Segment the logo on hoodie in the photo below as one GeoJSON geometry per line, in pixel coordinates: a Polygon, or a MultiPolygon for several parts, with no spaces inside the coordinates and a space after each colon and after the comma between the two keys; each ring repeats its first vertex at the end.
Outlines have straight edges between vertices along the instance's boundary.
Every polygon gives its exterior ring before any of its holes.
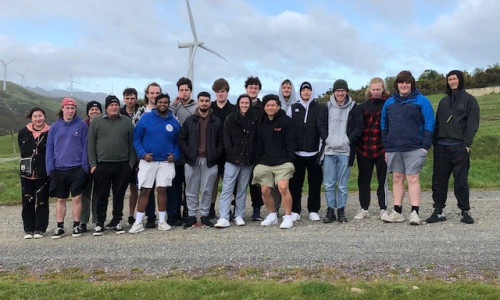
{"type": "Polygon", "coordinates": [[[172,132],[173,130],[173,126],[171,124],[167,124],[166,126],[166,130],[169,132],[172,132]]]}
{"type": "Polygon", "coordinates": [[[80,134],[78,131],[75,131],[73,134],[73,136],[77,137],[81,135],[80,134]]]}

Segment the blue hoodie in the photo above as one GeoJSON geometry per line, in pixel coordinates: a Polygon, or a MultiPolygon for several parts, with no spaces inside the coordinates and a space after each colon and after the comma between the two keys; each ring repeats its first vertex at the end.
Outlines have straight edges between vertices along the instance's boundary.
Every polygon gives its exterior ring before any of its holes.
{"type": "Polygon", "coordinates": [[[153,157],[153,161],[166,161],[171,152],[174,156],[174,160],[177,161],[180,157],[180,150],[178,146],[178,137],[180,130],[180,124],[169,109],[166,116],[160,116],[155,108],[149,113],[143,114],[136,126],[134,130],[134,147],[139,158],[143,159],[147,153],[152,153],[153,157]]]}
{"type": "Polygon", "coordinates": [[[410,151],[422,148],[428,150],[432,144],[435,121],[434,112],[430,101],[416,89],[408,95],[403,97],[396,92],[385,103],[382,109],[381,118],[382,143],[387,152],[403,152],[410,151]]]}
{"type": "Polygon", "coordinates": [[[76,115],[71,122],[67,122],[62,119],[58,119],[50,128],[48,133],[46,149],[46,166],[47,174],[50,175],[55,169],[60,170],[66,170],[80,166],[87,172],[89,168],[87,152],[87,138],[88,126],[76,115]]]}

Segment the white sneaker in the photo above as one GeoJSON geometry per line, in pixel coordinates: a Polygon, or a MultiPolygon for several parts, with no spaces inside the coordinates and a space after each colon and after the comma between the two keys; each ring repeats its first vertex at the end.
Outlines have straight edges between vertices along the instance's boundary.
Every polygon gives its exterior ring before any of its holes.
{"type": "Polygon", "coordinates": [[[283,220],[281,224],[280,223],[280,228],[283,229],[288,229],[293,227],[293,221],[294,223],[293,216],[294,215],[285,215],[284,217],[283,215],[283,220]]]}
{"type": "Polygon", "coordinates": [[[384,222],[393,223],[397,223],[406,221],[403,215],[393,210],[390,214],[387,215],[387,214],[381,218],[384,222]]]}
{"type": "Polygon", "coordinates": [[[228,219],[223,218],[219,218],[216,224],[215,223],[215,228],[225,228],[230,226],[230,223],[228,219]]]}
{"type": "Polygon", "coordinates": [[[362,209],[360,209],[356,215],[354,217],[355,220],[360,220],[365,218],[369,216],[369,214],[368,210],[362,209]]]}
{"type": "Polygon", "coordinates": [[[43,238],[45,233],[40,231],[35,231],[35,232],[33,236],[34,239],[38,239],[43,238]]]}
{"type": "Polygon", "coordinates": [[[381,209],[380,212],[380,218],[382,221],[384,217],[387,217],[388,213],[387,215],[387,210],[383,209],[381,209]]]}
{"type": "Polygon", "coordinates": [[[157,227],[159,231],[160,230],[165,231],[171,230],[171,226],[165,222],[159,222],[157,227]]]}
{"type": "Polygon", "coordinates": [[[295,222],[301,219],[301,218],[300,214],[293,212],[291,213],[291,217],[293,221],[294,222],[295,222]]]}
{"type": "Polygon", "coordinates": [[[269,214],[261,223],[262,226],[269,226],[275,224],[279,223],[278,222],[277,218],[277,214],[275,213],[269,213],[269,214]]]}
{"type": "Polygon", "coordinates": [[[141,232],[145,230],[143,224],[141,223],[134,223],[129,231],[129,233],[134,234],[139,233],[137,232],[141,232]]]}
{"type": "Polygon", "coordinates": [[[242,217],[240,216],[236,217],[235,217],[234,221],[237,226],[242,226],[246,225],[246,224],[242,217]]]}
{"type": "Polygon", "coordinates": [[[312,221],[320,221],[320,215],[319,217],[318,213],[314,212],[310,212],[309,215],[309,219],[312,221]]]}
{"type": "Polygon", "coordinates": [[[410,225],[420,225],[421,223],[418,213],[416,211],[412,211],[412,213],[410,215],[410,225]]]}
{"type": "Polygon", "coordinates": [[[24,235],[24,239],[33,239],[34,237],[32,232],[28,232],[24,235]]]}

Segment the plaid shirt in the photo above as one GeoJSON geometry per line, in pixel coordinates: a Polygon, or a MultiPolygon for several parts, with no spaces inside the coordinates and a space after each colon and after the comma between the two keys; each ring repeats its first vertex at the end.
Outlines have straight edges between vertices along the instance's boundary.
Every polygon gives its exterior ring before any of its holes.
{"type": "Polygon", "coordinates": [[[380,99],[375,99],[371,98],[365,101],[360,105],[363,115],[364,123],[365,127],[357,143],[356,152],[363,157],[375,159],[385,154],[385,150],[382,145],[381,128],[381,111],[386,98],[380,99]]]}

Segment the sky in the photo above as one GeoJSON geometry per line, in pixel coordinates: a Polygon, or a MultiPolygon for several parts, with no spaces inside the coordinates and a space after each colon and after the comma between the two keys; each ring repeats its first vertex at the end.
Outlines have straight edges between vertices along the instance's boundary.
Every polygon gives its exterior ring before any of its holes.
{"type": "MultiPolygon", "coordinates": [[[[229,99],[233,102],[244,90],[244,82],[248,76],[259,76],[263,86],[260,96],[270,93],[277,93],[280,83],[285,79],[291,79],[297,90],[303,81],[310,81],[317,95],[326,92],[336,79],[346,79],[350,88],[357,89],[367,85],[371,78],[393,76],[402,70],[410,70],[417,79],[424,70],[432,69],[444,74],[453,69],[472,71],[476,68],[484,68],[500,62],[500,17],[500,1],[494,0],[405,0],[337,0],[189,0],[199,40],[228,60],[226,61],[202,49],[198,49],[194,62],[194,79],[193,96],[202,91],[211,91],[212,84],[218,77],[226,78],[230,85],[229,99]]],[[[7,80],[20,84],[23,73],[27,86],[68,90],[72,76],[75,90],[121,94],[126,87],[135,87],[142,96],[146,85],[154,81],[173,97],[177,96],[176,80],[187,75],[190,50],[178,48],[178,42],[191,42],[193,39],[185,0],[74,0],[70,1],[50,0],[0,0],[0,59],[9,62],[7,80]]]]}

